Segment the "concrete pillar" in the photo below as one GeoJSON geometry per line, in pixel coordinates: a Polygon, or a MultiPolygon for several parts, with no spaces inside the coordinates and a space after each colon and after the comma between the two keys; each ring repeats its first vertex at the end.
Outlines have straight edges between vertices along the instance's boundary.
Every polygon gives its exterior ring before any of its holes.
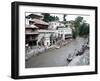
{"type": "Polygon", "coordinates": [[[65,40],[65,34],[63,34],[63,40],[65,40]]]}
{"type": "Polygon", "coordinates": [[[36,46],[40,46],[38,44],[38,41],[36,41],[36,46]]]}

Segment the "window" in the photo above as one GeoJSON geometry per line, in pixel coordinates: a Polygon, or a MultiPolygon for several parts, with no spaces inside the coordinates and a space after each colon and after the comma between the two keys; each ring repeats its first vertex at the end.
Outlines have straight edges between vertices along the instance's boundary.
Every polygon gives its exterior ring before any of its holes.
{"type": "Polygon", "coordinates": [[[33,21],[29,21],[30,26],[31,25],[35,23],[33,21]]]}

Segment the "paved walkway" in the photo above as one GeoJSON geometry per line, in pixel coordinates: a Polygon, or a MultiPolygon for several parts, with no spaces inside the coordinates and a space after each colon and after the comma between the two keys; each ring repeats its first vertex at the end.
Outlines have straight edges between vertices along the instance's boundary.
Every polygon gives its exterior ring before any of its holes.
{"type": "Polygon", "coordinates": [[[82,44],[84,44],[85,40],[86,39],[80,38],[76,38],[78,39],[74,40],[66,45],[67,46],[64,46],[58,49],[48,51],[42,54],[39,54],[39,56],[35,56],[31,57],[28,61],[27,59],[25,66],[26,64],[26,68],[30,68],[41,67],[48,67],[63,66],[67,66],[68,64],[66,60],[68,56],[70,53],[74,53],[74,50],[77,49],[77,50],[80,49],[82,44]]]}

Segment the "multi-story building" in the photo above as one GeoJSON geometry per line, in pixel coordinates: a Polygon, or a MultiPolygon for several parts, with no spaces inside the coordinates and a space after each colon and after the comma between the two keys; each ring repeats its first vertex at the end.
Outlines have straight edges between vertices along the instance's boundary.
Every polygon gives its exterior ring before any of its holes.
{"type": "Polygon", "coordinates": [[[42,16],[34,14],[29,14],[31,15],[27,15],[25,18],[25,22],[26,20],[25,25],[25,36],[26,42],[25,40],[26,44],[26,45],[31,46],[36,46],[37,44],[37,42],[38,38],[37,40],[38,34],[37,30],[38,28],[35,24],[34,26],[35,23],[31,20],[35,18],[40,19],[42,16]]]}
{"type": "Polygon", "coordinates": [[[30,45],[28,46],[33,46],[37,44],[37,42],[38,38],[37,40],[38,32],[37,31],[38,27],[33,24],[32,25],[28,24],[30,25],[26,25],[25,28],[25,32],[26,44],[30,45]]]}
{"type": "Polygon", "coordinates": [[[28,44],[33,46],[36,45],[49,45],[47,41],[46,43],[47,40],[48,42],[49,36],[45,36],[49,34],[46,34],[46,32],[43,32],[41,34],[40,29],[42,31],[46,30],[45,31],[48,29],[48,23],[42,20],[43,16],[41,15],[35,14],[31,14],[27,16],[26,17],[26,43],[28,43],[28,44]],[[43,33],[45,34],[42,34],[43,33]],[[47,37],[48,37],[48,38],[47,39],[47,37]],[[45,39],[45,40],[44,41],[44,39],[45,39]]]}
{"type": "Polygon", "coordinates": [[[67,38],[71,38],[72,36],[72,29],[69,27],[57,27],[58,34],[58,38],[59,36],[62,40],[66,40],[67,38]]]}
{"type": "Polygon", "coordinates": [[[64,40],[70,37],[72,37],[72,34],[71,23],[68,22],[68,24],[67,21],[53,21],[49,23],[49,25],[48,29],[53,30],[55,30],[56,37],[61,40],[62,38],[64,40]],[[64,24],[65,22],[66,24],[64,24]]]}
{"type": "Polygon", "coordinates": [[[49,22],[49,26],[48,29],[55,30],[56,30],[58,26],[66,27],[65,26],[65,25],[59,21],[51,21],[53,22],[49,22]]]}
{"type": "Polygon", "coordinates": [[[48,47],[51,45],[51,35],[55,33],[55,31],[51,30],[47,30],[41,29],[37,31],[39,32],[38,40],[38,44],[43,46],[48,47]]]}
{"type": "Polygon", "coordinates": [[[70,22],[66,21],[53,21],[48,23],[42,20],[43,18],[43,16],[41,15],[35,14],[31,14],[27,16],[26,17],[26,44],[32,45],[32,46],[36,45],[48,47],[51,45],[55,44],[58,40],[64,40],[70,37],[72,37],[72,28],[71,28],[72,26],[70,22]]]}
{"type": "Polygon", "coordinates": [[[64,22],[66,27],[69,27],[74,30],[75,29],[74,25],[74,21],[72,20],[68,21],[66,21],[64,22]]]}

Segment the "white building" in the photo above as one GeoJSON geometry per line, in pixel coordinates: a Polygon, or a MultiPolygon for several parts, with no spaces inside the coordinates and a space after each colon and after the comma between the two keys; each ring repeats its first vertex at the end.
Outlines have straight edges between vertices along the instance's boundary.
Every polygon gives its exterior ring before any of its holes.
{"type": "Polygon", "coordinates": [[[63,22],[59,21],[51,21],[53,22],[49,22],[49,26],[48,29],[53,30],[55,30],[55,33],[56,37],[57,37],[64,40],[70,37],[72,37],[72,33],[71,24],[68,22],[67,24],[63,24],[63,22]],[[65,27],[65,25],[66,25],[66,26],[65,27]]]}
{"type": "Polygon", "coordinates": [[[72,29],[69,27],[59,27],[57,28],[58,34],[62,39],[63,40],[68,39],[66,38],[71,38],[72,36],[72,29]]]}
{"type": "Polygon", "coordinates": [[[65,25],[59,21],[51,21],[53,22],[49,22],[49,26],[48,29],[55,30],[56,30],[58,26],[66,27],[65,26],[65,25]]]}
{"type": "Polygon", "coordinates": [[[52,30],[44,30],[40,29],[42,30],[38,30],[39,34],[38,37],[38,41],[37,42],[41,44],[39,45],[45,45],[43,46],[49,47],[51,44],[50,38],[51,34],[54,34],[56,32],[52,30]]]}

